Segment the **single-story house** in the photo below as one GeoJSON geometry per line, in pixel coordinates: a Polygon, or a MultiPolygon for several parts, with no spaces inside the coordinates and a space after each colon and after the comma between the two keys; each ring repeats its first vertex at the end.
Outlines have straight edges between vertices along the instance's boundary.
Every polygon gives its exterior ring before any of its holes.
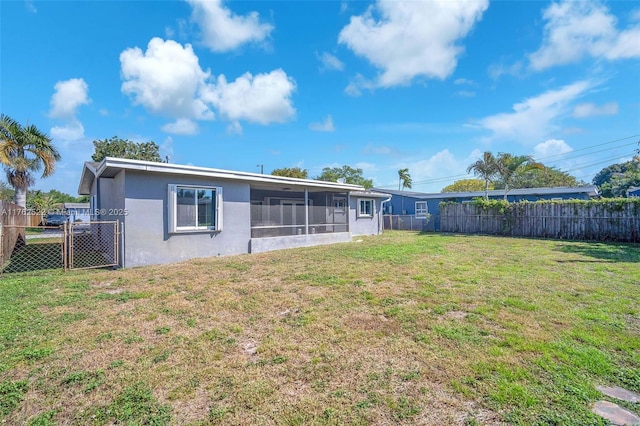
{"type": "Polygon", "coordinates": [[[84,166],[78,193],[90,196],[90,210],[93,220],[119,221],[123,234],[120,245],[120,265],[125,267],[176,262],[192,258],[261,252],[280,249],[350,241],[355,235],[375,235],[381,233],[383,204],[391,198],[388,194],[370,191],[358,185],[310,180],[200,167],[106,157],[101,163],[87,162],[84,166]]]}
{"type": "MultiPolygon", "coordinates": [[[[387,193],[391,195],[391,201],[384,205],[384,214],[403,215],[413,216],[417,219],[425,219],[429,214],[429,220],[424,229],[435,231],[440,230],[439,203],[444,202],[469,202],[476,198],[481,198],[485,196],[485,191],[461,192],[426,193],[392,190],[379,188],[374,188],[373,190],[387,193]]],[[[587,200],[599,196],[597,186],[592,185],[580,187],[532,188],[512,189],[507,194],[508,202],[550,200],[579,199],[587,200]]],[[[491,199],[504,200],[504,190],[490,190],[487,195],[491,199]]]]}
{"type": "Polygon", "coordinates": [[[629,187],[626,192],[627,198],[636,197],[640,197],[640,187],[629,187]]]}
{"type": "Polygon", "coordinates": [[[63,203],[63,210],[68,217],[69,222],[86,222],[90,221],[90,203],[63,203]]]}

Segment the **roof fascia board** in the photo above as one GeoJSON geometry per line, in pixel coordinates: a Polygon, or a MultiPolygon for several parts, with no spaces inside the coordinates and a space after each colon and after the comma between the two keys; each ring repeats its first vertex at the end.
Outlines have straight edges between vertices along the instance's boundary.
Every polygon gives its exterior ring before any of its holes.
{"type": "Polygon", "coordinates": [[[331,189],[336,189],[348,191],[360,191],[364,189],[362,186],[357,185],[292,178],[225,170],[192,166],[175,165],[164,163],[158,163],[135,160],[122,159],[107,157],[102,162],[98,168],[98,176],[102,175],[108,168],[117,168],[127,170],[133,170],[153,172],[218,178],[222,179],[248,181],[259,183],[266,183],[295,186],[300,187],[315,187],[331,189]]]}

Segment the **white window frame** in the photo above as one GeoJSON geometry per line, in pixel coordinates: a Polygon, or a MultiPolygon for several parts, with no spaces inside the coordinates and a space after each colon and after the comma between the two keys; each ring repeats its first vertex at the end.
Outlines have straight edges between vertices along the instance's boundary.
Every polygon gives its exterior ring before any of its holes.
{"type": "Polygon", "coordinates": [[[358,199],[358,217],[373,217],[374,213],[375,204],[373,199],[358,199]],[[370,203],[370,211],[368,214],[365,207],[363,210],[363,206],[366,206],[366,203],[370,203]]]}
{"type": "Polygon", "coordinates": [[[168,184],[168,217],[169,233],[207,232],[218,232],[223,230],[223,200],[221,187],[192,184],[168,184]],[[176,212],[177,206],[177,191],[182,188],[197,190],[213,190],[215,194],[215,208],[213,220],[214,226],[177,226],[177,216],[176,212]]]}
{"type": "Polygon", "coordinates": [[[415,204],[415,217],[418,218],[427,218],[428,213],[428,209],[427,202],[425,201],[416,201],[415,204]]]}
{"type": "Polygon", "coordinates": [[[339,213],[344,213],[346,210],[347,203],[346,201],[346,197],[335,197],[333,198],[334,208],[334,212],[339,213]]]}

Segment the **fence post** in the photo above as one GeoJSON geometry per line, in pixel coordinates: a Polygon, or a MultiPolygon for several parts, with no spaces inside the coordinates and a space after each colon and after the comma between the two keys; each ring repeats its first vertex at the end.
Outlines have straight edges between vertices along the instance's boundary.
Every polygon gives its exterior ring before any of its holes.
{"type": "Polygon", "coordinates": [[[67,226],[67,222],[66,221],[63,225],[62,251],[63,269],[66,272],[68,269],[68,261],[67,256],[69,252],[67,248],[68,232],[67,226]]]}
{"type": "MultiPolygon", "coordinates": [[[[4,255],[4,236],[3,231],[4,225],[1,221],[0,224],[0,274],[2,274],[3,267],[5,262],[4,255]]],[[[1,201],[0,203],[0,208],[1,206],[1,201]]]]}

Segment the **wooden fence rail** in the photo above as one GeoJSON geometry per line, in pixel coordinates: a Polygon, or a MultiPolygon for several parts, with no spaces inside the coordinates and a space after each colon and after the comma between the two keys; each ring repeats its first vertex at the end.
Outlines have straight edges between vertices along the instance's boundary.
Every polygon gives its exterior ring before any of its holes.
{"type": "Polygon", "coordinates": [[[588,202],[582,203],[570,202],[512,203],[507,207],[488,207],[471,203],[458,204],[452,203],[443,203],[440,207],[440,231],[473,234],[488,234],[562,239],[608,241],[640,242],[640,202],[615,202],[607,203],[601,202],[588,202]]]}

